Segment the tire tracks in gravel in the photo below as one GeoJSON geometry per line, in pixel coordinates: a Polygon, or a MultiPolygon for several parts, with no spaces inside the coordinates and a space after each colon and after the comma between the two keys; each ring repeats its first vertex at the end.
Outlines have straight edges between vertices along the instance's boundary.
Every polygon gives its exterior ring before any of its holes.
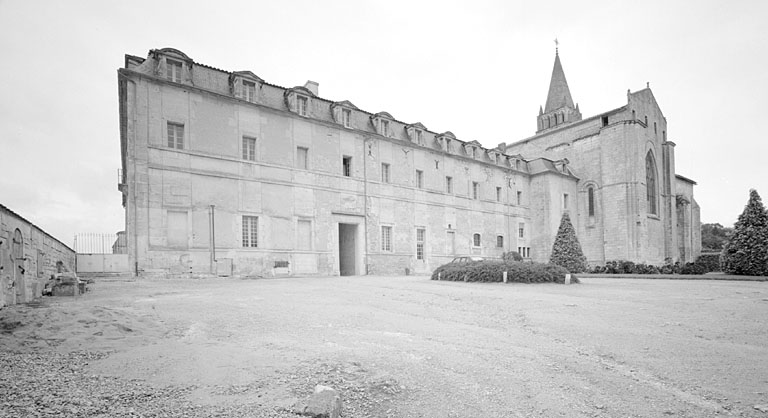
{"type": "Polygon", "coordinates": [[[712,413],[723,414],[730,414],[735,411],[723,409],[723,405],[716,401],[707,399],[700,395],[677,387],[675,383],[666,381],[649,372],[616,360],[611,356],[599,353],[582,345],[577,344],[558,336],[553,336],[534,326],[524,312],[518,312],[515,316],[522,330],[535,337],[546,339],[553,346],[560,347],[556,351],[563,352],[576,353],[580,359],[586,361],[603,370],[607,370],[614,375],[623,378],[668,394],[677,400],[712,413]]]}

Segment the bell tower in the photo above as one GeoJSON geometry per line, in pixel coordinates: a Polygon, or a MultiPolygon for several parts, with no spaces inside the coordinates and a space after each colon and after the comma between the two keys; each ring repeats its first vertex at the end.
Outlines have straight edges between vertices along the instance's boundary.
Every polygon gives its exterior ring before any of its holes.
{"type": "Polygon", "coordinates": [[[540,106],[539,114],[537,118],[537,134],[549,130],[583,119],[577,103],[574,107],[574,104],[559,57],[559,49],[556,45],[556,55],[549,88],[546,104],[543,110],[540,106]]]}

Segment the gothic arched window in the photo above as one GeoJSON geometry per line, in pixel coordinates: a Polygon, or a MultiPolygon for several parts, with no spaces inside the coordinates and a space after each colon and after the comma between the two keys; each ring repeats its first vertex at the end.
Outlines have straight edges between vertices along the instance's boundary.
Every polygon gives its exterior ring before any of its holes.
{"type": "Polygon", "coordinates": [[[656,164],[653,155],[649,150],[646,157],[646,180],[647,192],[648,214],[658,215],[656,198],[657,196],[656,164]]]}

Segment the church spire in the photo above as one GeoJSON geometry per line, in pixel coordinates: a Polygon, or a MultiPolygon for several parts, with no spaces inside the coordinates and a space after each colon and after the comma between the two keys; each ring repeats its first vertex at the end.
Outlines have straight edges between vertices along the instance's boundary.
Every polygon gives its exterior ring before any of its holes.
{"type": "Polygon", "coordinates": [[[570,92],[562,66],[560,61],[558,48],[556,46],[556,55],[550,83],[547,99],[544,111],[547,113],[566,106],[573,108],[574,104],[570,92]]]}
{"type": "Polygon", "coordinates": [[[559,43],[556,38],[556,54],[546,103],[542,112],[541,106],[537,120],[537,133],[574,122],[582,120],[580,111],[577,105],[574,104],[565,76],[559,56],[559,43]]]}

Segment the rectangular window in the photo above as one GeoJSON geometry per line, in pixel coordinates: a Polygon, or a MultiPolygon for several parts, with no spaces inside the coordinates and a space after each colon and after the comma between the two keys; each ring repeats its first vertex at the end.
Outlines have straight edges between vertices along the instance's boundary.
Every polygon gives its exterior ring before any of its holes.
{"type": "Polygon", "coordinates": [[[502,194],[502,188],[500,187],[496,187],[496,198],[497,202],[501,202],[502,194]]]}
{"type": "Polygon", "coordinates": [[[446,193],[451,194],[453,193],[452,181],[452,177],[448,176],[447,175],[445,179],[446,189],[446,193]]]}
{"type": "Polygon", "coordinates": [[[424,260],[425,229],[421,228],[416,228],[416,256],[417,260],[424,260]]]}
{"type": "Polygon", "coordinates": [[[446,234],[446,254],[450,255],[454,255],[455,253],[455,232],[453,231],[447,231],[446,234]]]}
{"type": "Polygon", "coordinates": [[[342,122],[344,127],[349,128],[351,127],[351,110],[349,109],[342,109],[342,122]]]}
{"type": "Polygon", "coordinates": [[[416,140],[417,144],[422,145],[423,145],[423,131],[419,129],[417,129],[415,130],[416,140]]]}
{"type": "Polygon", "coordinates": [[[477,182],[472,182],[472,197],[474,200],[478,200],[479,198],[479,183],[477,182]]]}
{"type": "Polygon", "coordinates": [[[250,102],[254,102],[255,100],[255,87],[256,87],[255,83],[246,81],[242,81],[242,91],[243,99],[250,102]]]}
{"type": "Polygon", "coordinates": [[[569,195],[567,194],[563,194],[563,209],[567,210],[569,206],[569,195]]]}
{"type": "Polygon", "coordinates": [[[311,250],[312,246],[311,221],[307,220],[298,220],[297,225],[297,248],[300,250],[311,250]]]}
{"type": "Polygon", "coordinates": [[[297,147],[296,167],[300,169],[308,169],[308,148],[302,147],[297,147]]]}
{"type": "Polygon", "coordinates": [[[386,163],[382,163],[381,166],[381,181],[384,183],[390,183],[390,164],[386,163]]]}
{"type": "Polygon", "coordinates": [[[518,226],[519,238],[524,238],[525,236],[525,224],[520,222],[518,226]]]}
{"type": "Polygon", "coordinates": [[[242,158],[245,160],[254,161],[256,160],[255,156],[256,152],[256,139],[254,138],[244,136],[242,143],[242,158]]]}
{"type": "Polygon", "coordinates": [[[416,187],[420,189],[421,189],[424,187],[423,182],[423,171],[421,170],[416,170],[416,187]]]}
{"type": "Polygon", "coordinates": [[[496,244],[497,248],[503,248],[504,246],[504,238],[502,235],[498,235],[496,244]]]}
{"type": "Polygon", "coordinates": [[[254,248],[258,247],[258,216],[245,216],[245,214],[242,218],[242,247],[247,247],[254,248]]]}
{"type": "Polygon", "coordinates": [[[186,211],[167,211],[167,244],[170,247],[185,248],[188,246],[188,217],[186,211]]]}
{"type": "Polygon", "coordinates": [[[302,116],[306,116],[307,114],[308,98],[303,96],[297,96],[297,113],[302,116]]]}
{"type": "Polygon", "coordinates": [[[180,149],[184,149],[184,125],[176,123],[168,122],[167,125],[167,139],[168,147],[173,148],[180,149]]]}
{"type": "Polygon", "coordinates": [[[342,174],[345,176],[349,177],[351,176],[352,162],[352,157],[350,156],[343,156],[342,163],[342,174]]]}
{"type": "Polygon", "coordinates": [[[522,205],[522,191],[517,191],[517,204],[518,206],[522,205]]]}
{"type": "Polygon", "coordinates": [[[608,126],[609,123],[608,116],[603,116],[602,119],[602,126],[604,127],[608,126]]]}
{"type": "Polygon", "coordinates": [[[389,121],[381,119],[380,121],[381,135],[386,136],[388,136],[389,128],[389,121]]]}
{"type": "Polygon", "coordinates": [[[392,252],[392,226],[381,226],[381,251],[392,252]]]}
{"type": "Polygon", "coordinates": [[[168,59],[166,59],[166,78],[171,81],[176,82],[182,82],[182,62],[177,61],[168,59]]]}

